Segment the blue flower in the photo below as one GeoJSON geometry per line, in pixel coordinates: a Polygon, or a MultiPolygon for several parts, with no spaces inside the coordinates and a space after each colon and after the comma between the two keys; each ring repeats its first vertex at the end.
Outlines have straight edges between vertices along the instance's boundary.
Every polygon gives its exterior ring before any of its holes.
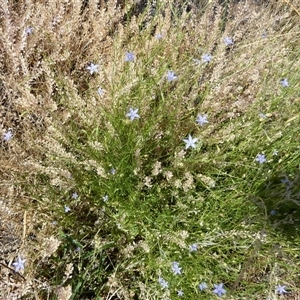
{"type": "Polygon", "coordinates": [[[65,206],[65,211],[66,213],[70,211],[71,211],[70,207],[66,205],[65,206]]]}
{"type": "Polygon", "coordinates": [[[72,199],[77,199],[78,197],[78,195],[75,191],[72,195],[72,199]]]}
{"type": "Polygon", "coordinates": [[[264,119],[268,118],[267,117],[265,114],[261,113],[259,115],[260,118],[264,119]]]}
{"type": "Polygon", "coordinates": [[[288,87],[289,86],[289,82],[288,82],[287,78],[283,78],[285,79],[280,80],[281,85],[284,87],[288,87]]]}
{"type": "Polygon", "coordinates": [[[11,130],[8,130],[5,134],[4,132],[3,139],[5,141],[9,141],[12,137],[13,135],[11,130]]]}
{"type": "Polygon", "coordinates": [[[213,292],[220,297],[224,294],[226,293],[226,291],[223,287],[223,283],[218,284],[220,285],[214,284],[214,286],[215,288],[213,292]]]}
{"type": "Polygon", "coordinates": [[[133,52],[126,52],[125,57],[125,61],[127,62],[134,61],[135,60],[135,56],[133,52]]]}
{"type": "Polygon", "coordinates": [[[198,245],[195,243],[191,245],[189,245],[190,252],[196,252],[198,249],[198,245]]]}
{"type": "Polygon", "coordinates": [[[273,209],[273,210],[270,211],[270,215],[273,216],[277,214],[277,211],[273,209]]]}
{"type": "Polygon", "coordinates": [[[195,144],[198,140],[198,138],[192,138],[192,137],[189,133],[188,138],[189,139],[184,139],[182,140],[186,143],[185,148],[186,149],[190,148],[188,147],[196,148],[196,145],[195,144]]]}
{"type": "Polygon", "coordinates": [[[177,77],[174,73],[173,71],[168,71],[167,74],[167,79],[169,82],[173,81],[177,79],[177,77]]]}
{"type": "Polygon", "coordinates": [[[159,277],[158,281],[163,289],[165,289],[169,287],[169,285],[167,281],[160,277],[159,277]]]}
{"type": "Polygon", "coordinates": [[[234,44],[233,39],[229,37],[225,37],[224,40],[224,44],[225,42],[226,46],[233,45],[234,44]]]}
{"type": "Polygon", "coordinates": [[[17,261],[12,264],[14,267],[16,272],[19,272],[20,270],[24,270],[24,264],[26,260],[24,259],[22,260],[19,256],[17,260],[17,261]]]}
{"type": "Polygon", "coordinates": [[[178,296],[180,297],[184,295],[184,292],[182,290],[178,290],[177,293],[178,296]]]}
{"type": "Polygon", "coordinates": [[[110,171],[111,174],[114,175],[116,174],[116,170],[113,168],[111,168],[110,171]]]}
{"type": "Polygon", "coordinates": [[[25,29],[25,33],[28,35],[33,33],[33,27],[28,27],[25,29]]]}
{"type": "Polygon", "coordinates": [[[98,96],[103,96],[104,95],[104,91],[100,86],[97,91],[97,93],[100,95],[98,96]]]}
{"type": "Polygon", "coordinates": [[[201,126],[202,126],[206,123],[209,123],[207,119],[207,115],[201,115],[199,114],[196,120],[197,123],[201,126]]]}
{"type": "Polygon", "coordinates": [[[172,270],[175,275],[177,275],[181,274],[181,272],[182,268],[180,266],[179,268],[179,263],[177,262],[172,262],[172,270]]]}
{"type": "Polygon", "coordinates": [[[202,56],[202,60],[204,63],[208,62],[206,63],[211,62],[212,58],[213,57],[209,54],[205,54],[202,56]]]}
{"type": "Polygon", "coordinates": [[[98,73],[98,65],[96,64],[91,63],[90,66],[87,67],[87,68],[90,72],[91,76],[93,73],[98,73]]]}
{"type": "Polygon", "coordinates": [[[163,36],[161,33],[159,33],[155,35],[156,39],[160,40],[161,38],[162,40],[163,36]]]}
{"type": "Polygon", "coordinates": [[[266,32],[263,32],[262,34],[262,38],[265,39],[267,38],[267,36],[266,32]]]}
{"type": "Polygon", "coordinates": [[[288,292],[285,290],[286,288],[286,286],[283,286],[279,285],[276,287],[276,293],[280,295],[282,295],[288,292]]]}
{"type": "Polygon", "coordinates": [[[208,288],[207,284],[204,282],[202,282],[202,283],[198,285],[199,290],[202,291],[203,291],[208,288]]]}
{"type": "Polygon", "coordinates": [[[137,118],[141,118],[140,117],[137,112],[138,112],[138,109],[136,109],[130,108],[129,111],[130,112],[125,115],[130,118],[131,122],[132,121],[137,118]]]}
{"type": "Polygon", "coordinates": [[[261,164],[265,162],[266,162],[266,158],[264,154],[257,154],[257,156],[255,160],[261,164]]]}

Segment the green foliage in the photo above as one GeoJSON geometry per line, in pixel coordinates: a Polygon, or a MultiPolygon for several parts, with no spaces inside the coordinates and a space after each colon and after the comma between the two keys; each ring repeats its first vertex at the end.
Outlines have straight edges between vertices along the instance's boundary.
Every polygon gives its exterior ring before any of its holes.
{"type": "Polygon", "coordinates": [[[300,198],[299,163],[300,159],[299,136],[300,103],[298,98],[299,65],[295,63],[300,54],[298,50],[287,51],[281,43],[286,27],[280,35],[275,32],[270,33],[270,45],[265,46],[263,39],[258,41],[257,32],[241,30],[233,46],[223,46],[224,34],[235,33],[229,0],[225,5],[208,6],[201,16],[183,11],[179,16],[174,7],[168,12],[167,5],[158,10],[147,26],[145,12],[140,16],[132,6],[128,11],[124,26],[109,37],[114,41],[110,54],[92,53],[70,71],[70,61],[63,62],[60,72],[46,54],[43,60],[54,87],[52,92],[53,100],[61,112],[51,113],[51,128],[48,132],[55,147],[45,150],[43,167],[34,178],[34,183],[25,189],[38,199],[31,206],[48,216],[48,225],[61,242],[58,250],[36,268],[36,277],[50,282],[49,292],[39,291],[43,296],[55,299],[57,286],[72,285],[72,299],[176,299],[178,289],[184,292],[183,299],[212,299],[214,284],[224,283],[227,299],[265,299],[276,294],[275,289],[278,284],[285,284],[291,294],[297,295],[299,283],[299,256],[300,198]],[[90,75],[86,68],[86,63],[104,57],[99,74],[90,75]],[[205,36],[191,30],[201,23],[210,23],[212,43],[205,36]],[[153,30],[159,33],[160,19],[170,23],[161,39],[155,39],[153,30]],[[190,134],[198,139],[195,149],[186,149],[183,140],[190,134]],[[286,53],[283,61],[280,52],[273,60],[279,64],[272,67],[273,62],[265,48],[272,53],[272,46],[286,53]],[[195,120],[198,114],[207,114],[209,123],[199,127],[195,120]],[[213,61],[194,63],[203,53],[212,53],[213,61]],[[126,115],[130,108],[138,109],[139,118],[131,121],[126,115]],[[132,51],[137,55],[134,61],[124,62],[125,51],[132,51]],[[172,262],[179,262],[182,273],[176,276],[172,271],[172,262]],[[166,75],[170,69],[179,77],[170,83],[166,75]],[[164,290],[159,283],[159,278],[166,280],[170,287],[164,290]],[[288,78],[289,87],[280,86],[281,76],[288,78]],[[256,159],[258,154],[264,154],[267,161],[260,164],[256,159]],[[105,95],[97,95],[97,89],[101,83],[105,91],[105,95]],[[200,292],[198,285],[205,281],[209,288],[200,292]],[[255,80],[249,77],[256,69],[259,73],[255,80]],[[189,251],[192,244],[197,244],[197,251],[189,251]],[[51,173],[53,168],[57,173],[54,182],[51,173]],[[72,263],[72,271],[66,272],[67,265],[72,263]],[[139,35],[132,34],[137,26],[139,35]]]}

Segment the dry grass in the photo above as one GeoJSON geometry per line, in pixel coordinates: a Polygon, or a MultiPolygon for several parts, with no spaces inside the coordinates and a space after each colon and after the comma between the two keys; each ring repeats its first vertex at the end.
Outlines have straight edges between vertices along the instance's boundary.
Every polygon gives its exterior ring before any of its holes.
{"type": "MultiPolygon", "coordinates": [[[[149,8],[143,13],[134,1],[89,1],[89,6],[83,9],[82,0],[66,1],[48,1],[26,0],[20,1],[2,1],[0,5],[0,57],[1,137],[10,129],[14,137],[8,141],[1,140],[0,159],[1,170],[0,201],[0,252],[1,264],[0,299],[43,299],[41,295],[56,293],[59,299],[70,299],[70,287],[63,287],[68,278],[72,278],[72,271],[65,270],[66,280],[59,284],[39,275],[38,269],[47,264],[48,258],[56,253],[60,243],[53,221],[56,209],[47,186],[40,186],[42,172],[53,188],[71,190],[75,187],[68,181],[69,170],[59,162],[65,158],[77,165],[78,159],[74,153],[70,154],[62,144],[67,142],[65,134],[73,122],[83,129],[91,126],[102,128],[105,118],[98,115],[100,106],[107,111],[116,112],[121,99],[126,103],[138,103],[146,116],[152,108],[148,101],[159,96],[151,87],[140,89],[140,80],[150,78],[159,89],[164,85],[164,73],[171,68],[179,75],[180,80],[168,90],[169,107],[174,108],[174,115],[178,120],[191,118],[193,109],[201,102],[201,110],[209,114],[211,126],[204,130],[203,136],[213,136],[212,141],[219,147],[229,139],[234,139],[229,122],[238,118],[254,107],[259,111],[271,111],[270,97],[281,97],[281,88],[278,84],[278,73],[284,78],[300,69],[299,56],[299,3],[295,1],[273,2],[268,5],[258,4],[254,1],[235,1],[222,5],[212,0],[200,10],[195,1],[189,5],[189,12],[175,13],[179,5],[163,1],[153,17],[149,8]],[[19,255],[26,258],[26,271],[24,276],[11,271],[13,261],[19,255]],[[213,57],[212,63],[195,67],[192,58],[199,59],[205,53],[211,53],[213,57]],[[124,60],[124,51],[133,51],[137,58],[136,64],[128,65],[124,60]],[[100,64],[97,76],[90,75],[87,68],[91,63],[100,64]],[[222,41],[227,36],[233,37],[235,44],[227,48],[222,41]],[[104,87],[105,93],[101,98],[97,94],[98,87],[104,87]],[[155,35],[160,33],[164,37],[159,45],[155,35]],[[32,26],[33,33],[25,33],[32,26]],[[261,37],[265,31],[267,38],[261,37]]],[[[130,293],[117,282],[113,282],[112,275],[110,286],[116,298],[107,292],[107,299],[132,299],[130,293]]],[[[178,122],[173,129],[178,135],[177,141],[189,130],[189,126],[178,122]]],[[[291,117],[297,118],[298,113],[291,102],[281,104],[291,117]]],[[[294,90],[289,97],[290,101],[299,101],[297,90],[299,83],[295,83],[294,90]]],[[[141,287],[142,299],[154,299],[150,291],[141,287]]],[[[193,184],[187,172],[185,178],[187,191],[193,184]]],[[[154,135],[158,136],[165,128],[162,120],[154,135]]],[[[107,125],[113,136],[117,136],[114,126],[107,125]]],[[[78,140],[84,140],[84,133],[78,132],[78,140]]],[[[299,299],[296,293],[284,299],[299,299]]],[[[161,173],[156,167],[151,178],[161,173]]],[[[84,161],[82,165],[91,166],[91,161],[84,161]]],[[[248,277],[254,276],[255,271],[249,270],[248,277]]]]}

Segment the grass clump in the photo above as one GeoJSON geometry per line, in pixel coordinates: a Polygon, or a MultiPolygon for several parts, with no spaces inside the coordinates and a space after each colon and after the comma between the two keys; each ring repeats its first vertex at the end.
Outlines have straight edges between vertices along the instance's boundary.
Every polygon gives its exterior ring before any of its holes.
{"type": "MultiPolygon", "coordinates": [[[[7,19],[1,21],[8,44],[1,40],[3,46],[1,84],[4,92],[2,106],[5,116],[3,121],[2,162],[5,167],[1,216],[13,228],[12,235],[17,247],[4,256],[1,296],[50,299],[175,299],[179,297],[187,299],[221,297],[225,299],[296,299],[299,295],[299,184],[299,108],[298,93],[299,71],[297,40],[299,14],[294,5],[239,3],[228,1],[224,4],[210,2],[200,7],[161,2],[141,8],[130,2],[121,3],[89,1],[86,7],[79,2],[55,4],[34,4],[29,1],[21,14],[20,8],[11,4],[2,7],[7,19]],[[8,283],[9,273],[18,278],[14,285],[8,283]],[[14,216],[10,221],[7,216],[12,210],[14,216]]],[[[8,233],[8,225],[3,230],[8,233]]]]}

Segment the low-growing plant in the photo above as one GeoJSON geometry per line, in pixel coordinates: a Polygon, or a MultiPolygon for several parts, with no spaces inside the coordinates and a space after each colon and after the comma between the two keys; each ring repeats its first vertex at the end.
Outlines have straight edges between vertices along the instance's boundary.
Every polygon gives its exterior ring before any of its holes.
{"type": "Polygon", "coordinates": [[[4,112],[2,145],[3,191],[1,218],[14,229],[12,236],[18,246],[2,254],[1,297],[12,299],[164,299],[209,299],[221,297],[225,299],[297,299],[299,295],[299,167],[300,155],[298,126],[299,122],[299,50],[297,46],[299,12],[293,2],[260,4],[254,2],[216,1],[183,3],[158,1],[141,5],[133,1],[89,1],[50,3],[26,1],[24,9],[12,3],[4,3],[1,8],[5,18],[0,20],[3,29],[0,86],[3,91],[2,108],[4,112]],[[8,283],[12,274],[18,279],[15,283],[8,283]],[[10,221],[8,216],[13,210],[16,214],[10,221]]]}

